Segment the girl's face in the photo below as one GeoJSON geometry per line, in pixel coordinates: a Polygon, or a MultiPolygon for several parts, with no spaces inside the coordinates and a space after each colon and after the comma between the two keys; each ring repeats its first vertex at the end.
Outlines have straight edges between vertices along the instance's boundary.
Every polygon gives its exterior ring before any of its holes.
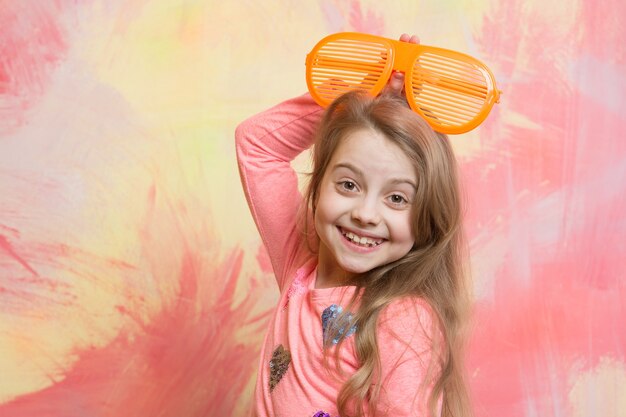
{"type": "Polygon", "coordinates": [[[401,258],[409,252],[415,241],[411,223],[411,210],[417,183],[416,173],[411,161],[400,148],[378,132],[370,129],[361,129],[348,134],[336,148],[320,185],[314,218],[316,231],[320,239],[318,278],[326,286],[339,285],[354,274],[362,273],[401,258]]]}

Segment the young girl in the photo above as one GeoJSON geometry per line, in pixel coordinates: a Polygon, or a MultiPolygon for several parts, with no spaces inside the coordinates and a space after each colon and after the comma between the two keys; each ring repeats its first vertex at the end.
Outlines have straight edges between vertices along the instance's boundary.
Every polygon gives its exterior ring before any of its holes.
{"type": "Polygon", "coordinates": [[[447,137],[433,131],[423,119],[411,110],[400,96],[402,73],[393,75],[385,93],[376,98],[353,92],[338,98],[325,112],[307,94],[285,102],[243,122],[236,131],[238,161],[243,186],[251,211],[270,257],[281,295],[262,348],[260,369],[255,394],[253,415],[261,417],[360,416],[465,416],[470,414],[461,367],[461,328],[467,303],[461,263],[462,236],[461,211],[455,159],[447,137]],[[289,162],[313,144],[313,173],[304,199],[298,191],[297,177],[289,162]]]}

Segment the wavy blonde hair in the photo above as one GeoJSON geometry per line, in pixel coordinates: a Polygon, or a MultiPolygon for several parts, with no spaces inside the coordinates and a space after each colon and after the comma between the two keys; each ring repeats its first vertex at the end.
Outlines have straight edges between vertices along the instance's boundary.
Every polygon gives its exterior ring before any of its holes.
{"type": "Polygon", "coordinates": [[[342,417],[374,415],[378,401],[381,387],[376,376],[382,374],[376,330],[380,312],[393,301],[403,297],[417,296],[429,303],[432,311],[434,327],[443,338],[433,337],[433,352],[425,381],[415,381],[432,386],[428,394],[427,406],[432,416],[436,415],[437,404],[441,397],[443,417],[466,417],[472,414],[462,363],[464,326],[468,315],[469,297],[463,265],[464,249],[461,202],[456,161],[447,136],[434,132],[424,120],[408,108],[405,101],[397,97],[382,95],[375,98],[353,91],[340,97],[327,108],[318,130],[313,151],[313,169],[305,198],[309,208],[315,213],[320,185],[332,156],[340,141],[355,130],[367,128],[380,132],[390,141],[400,147],[413,163],[417,177],[417,189],[412,209],[412,227],[416,240],[412,249],[403,258],[360,275],[351,283],[358,288],[346,312],[358,305],[353,319],[358,329],[355,335],[355,348],[359,364],[358,370],[345,381],[337,397],[338,409],[342,417]]]}

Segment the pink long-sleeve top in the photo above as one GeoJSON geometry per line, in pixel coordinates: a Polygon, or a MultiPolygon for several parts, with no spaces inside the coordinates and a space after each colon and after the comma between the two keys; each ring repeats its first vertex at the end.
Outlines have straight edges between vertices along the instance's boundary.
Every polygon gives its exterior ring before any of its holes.
{"type": "MultiPolygon", "coordinates": [[[[317,259],[306,242],[298,217],[304,203],[298,188],[297,176],[290,163],[299,154],[311,146],[315,129],[323,111],[307,94],[279,104],[241,123],[236,130],[237,155],[243,188],[254,220],[269,254],[280,292],[279,302],[271,320],[262,348],[252,415],[260,417],[311,417],[321,410],[333,417],[338,415],[336,401],[338,392],[345,381],[334,372],[334,361],[325,367],[324,352],[332,359],[336,346],[323,343],[323,328],[332,322],[332,317],[347,304],[356,289],[351,286],[319,289],[315,288],[317,259]]],[[[382,370],[382,386],[376,416],[426,416],[426,402],[422,394],[430,389],[431,384],[423,384],[432,355],[432,315],[426,302],[416,298],[406,298],[391,303],[379,316],[377,334],[382,370]]],[[[342,370],[349,376],[359,368],[354,343],[355,328],[345,325],[346,341],[340,345],[339,358],[342,370]]]]}

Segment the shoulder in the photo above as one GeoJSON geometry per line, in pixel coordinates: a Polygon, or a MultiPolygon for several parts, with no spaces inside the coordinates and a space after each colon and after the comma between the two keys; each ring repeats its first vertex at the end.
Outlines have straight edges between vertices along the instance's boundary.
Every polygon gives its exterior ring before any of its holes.
{"type": "Polygon", "coordinates": [[[394,329],[403,330],[414,328],[418,328],[429,333],[432,332],[437,325],[437,319],[435,311],[427,301],[421,297],[411,296],[406,296],[394,300],[385,307],[383,309],[380,314],[378,324],[380,330],[385,330],[390,331],[394,329]]]}
{"type": "Polygon", "coordinates": [[[377,325],[377,337],[383,363],[385,357],[390,358],[424,356],[427,352],[429,357],[435,347],[440,345],[442,335],[437,316],[431,305],[424,298],[407,296],[394,300],[381,311],[377,325]]]}
{"type": "Polygon", "coordinates": [[[438,354],[441,338],[435,311],[426,300],[418,297],[404,297],[390,303],[380,312],[377,329],[377,339],[379,351],[381,389],[377,407],[383,415],[411,416],[416,415],[427,415],[426,406],[430,390],[439,373],[441,358],[438,354]]]}

